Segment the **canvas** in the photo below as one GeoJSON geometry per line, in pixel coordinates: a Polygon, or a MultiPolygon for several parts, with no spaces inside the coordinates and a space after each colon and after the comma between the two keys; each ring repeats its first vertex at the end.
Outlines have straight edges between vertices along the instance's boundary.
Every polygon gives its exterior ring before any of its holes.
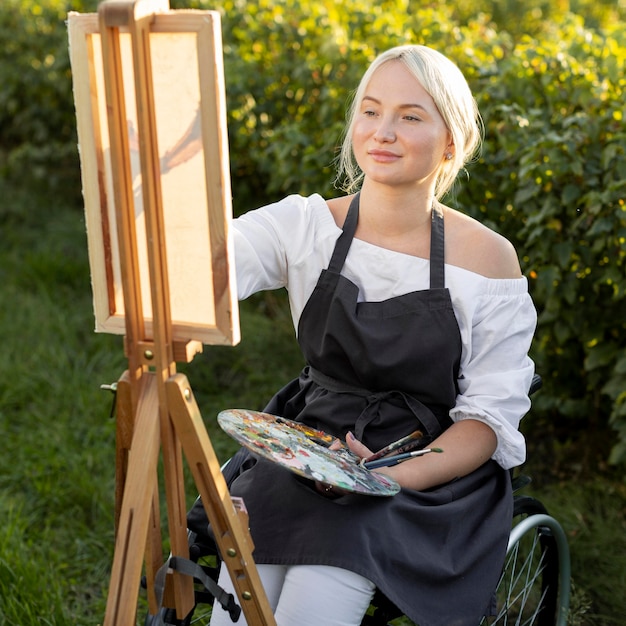
{"type": "MultiPolygon", "coordinates": [[[[239,323],[230,226],[232,215],[224,83],[219,15],[211,11],[168,11],[154,16],[150,29],[150,51],[159,160],[159,172],[167,269],[166,273],[173,340],[180,342],[193,340],[208,344],[236,344],[239,340],[239,323]]],[[[96,332],[126,333],[123,283],[113,181],[116,164],[111,157],[102,47],[97,14],[70,13],[68,23],[90,264],[92,279],[96,332]]],[[[139,283],[140,307],[148,341],[151,335],[152,310],[149,274],[149,261],[140,155],[139,127],[130,36],[120,29],[120,39],[130,174],[132,181],[132,204],[139,283]]]]}

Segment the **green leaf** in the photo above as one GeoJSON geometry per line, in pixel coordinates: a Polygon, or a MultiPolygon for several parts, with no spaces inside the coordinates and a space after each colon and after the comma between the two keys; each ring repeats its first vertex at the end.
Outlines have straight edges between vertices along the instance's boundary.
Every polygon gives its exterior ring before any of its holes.
{"type": "Polygon", "coordinates": [[[580,198],[581,194],[581,187],[577,185],[570,184],[566,184],[563,190],[561,198],[564,205],[570,205],[580,198]]]}
{"type": "Polygon", "coordinates": [[[608,342],[606,343],[599,343],[590,349],[584,363],[586,371],[590,371],[594,369],[608,365],[610,362],[615,360],[617,350],[616,346],[608,342]]]}

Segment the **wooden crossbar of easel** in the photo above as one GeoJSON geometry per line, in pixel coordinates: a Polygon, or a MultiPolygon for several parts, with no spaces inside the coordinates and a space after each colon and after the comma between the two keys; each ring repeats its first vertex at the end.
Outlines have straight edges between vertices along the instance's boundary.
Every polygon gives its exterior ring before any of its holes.
{"type": "MultiPolygon", "coordinates": [[[[172,319],[164,213],[162,201],[161,172],[154,98],[150,35],[159,14],[171,13],[167,0],[104,0],[99,6],[97,19],[101,42],[110,148],[111,176],[124,303],[125,351],[129,366],[117,384],[116,541],[104,626],[127,626],[134,624],[144,558],[151,613],[159,610],[153,588],[156,573],[163,563],[159,508],[157,463],[162,451],[171,551],[174,556],[188,558],[188,551],[183,474],[183,455],[187,460],[248,624],[270,626],[276,624],[252,558],[253,545],[244,518],[233,503],[187,378],[176,371],[176,361],[190,361],[202,345],[198,340],[181,341],[175,337],[172,319]],[[130,158],[131,154],[120,39],[122,32],[131,39],[142,192],[150,286],[151,318],[147,323],[142,293],[140,259],[130,158]]],[[[193,608],[193,580],[188,576],[172,571],[167,577],[165,606],[175,609],[180,620],[193,608]]],[[[76,25],[81,22],[79,14],[70,14],[70,46],[77,37],[76,25]]],[[[220,276],[213,275],[213,288],[219,290],[220,276]]],[[[224,226],[218,223],[214,229],[222,237],[224,226]]],[[[193,22],[191,11],[181,18],[193,22]]],[[[81,132],[80,111],[77,103],[80,142],[81,132]]],[[[219,16],[201,11],[213,20],[219,16]]],[[[86,187],[85,166],[83,162],[83,183],[86,187]]]]}

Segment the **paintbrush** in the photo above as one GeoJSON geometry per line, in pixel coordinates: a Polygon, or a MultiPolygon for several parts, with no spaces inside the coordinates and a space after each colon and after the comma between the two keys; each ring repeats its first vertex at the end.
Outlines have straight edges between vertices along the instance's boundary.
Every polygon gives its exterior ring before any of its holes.
{"type": "Polygon", "coordinates": [[[374,461],[390,454],[393,452],[397,454],[405,453],[427,444],[430,440],[429,438],[425,438],[422,431],[417,430],[403,437],[396,441],[389,444],[370,456],[362,460],[362,464],[369,462],[374,461]]]}
{"type": "Polygon", "coordinates": [[[440,448],[426,448],[428,449],[416,450],[386,457],[371,461],[361,461],[361,465],[367,469],[374,469],[384,467],[388,467],[396,465],[412,458],[419,457],[432,452],[435,453],[441,453],[444,451],[440,448]]]}

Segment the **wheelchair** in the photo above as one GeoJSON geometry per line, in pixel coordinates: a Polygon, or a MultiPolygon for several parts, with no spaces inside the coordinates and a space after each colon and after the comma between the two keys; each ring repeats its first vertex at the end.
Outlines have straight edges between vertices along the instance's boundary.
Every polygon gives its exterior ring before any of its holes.
{"type": "MultiPolygon", "coordinates": [[[[565,533],[558,521],[550,515],[542,503],[534,497],[519,493],[531,482],[529,477],[522,475],[516,477],[512,476],[514,507],[512,528],[509,538],[505,563],[488,616],[484,617],[478,626],[566,626],[569,608],[571,570],[568,544],[565,533]]],[[[232,595],[224,593],[216,584],[220,563],[217,547],[209,535],[188,530],[190,560],[183,563],[180,559],[168,566],[193,576],[196,584],[194,609],[183,619],[177,619],[175,609],[161,608],[157,614],[146,616],[144,626],[203,626],[209,623],[212,607],[216,599],[236,617],[240,611],[232,595]]],[[[405,626],[412,624],[381,592],[376,592],[369,609],[360,626],[405,626]]],[[[541,378],[536,375],[531,386],[530,395],[541,387],[541,378]]]]}

